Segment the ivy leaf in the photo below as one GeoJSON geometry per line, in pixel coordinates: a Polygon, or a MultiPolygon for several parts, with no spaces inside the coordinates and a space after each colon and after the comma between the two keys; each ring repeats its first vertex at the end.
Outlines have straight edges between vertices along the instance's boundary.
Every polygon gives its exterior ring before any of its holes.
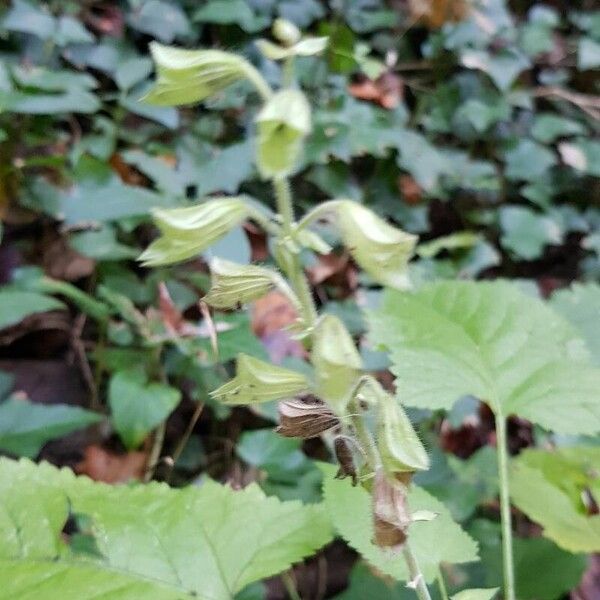
{"type": "Polygon", "coordinates": [[[65,308],[63,304],[54,298],[41,294],[33,292],[21,291],[10,289],[0,290],[0,329],[13,325],[18,323],[26,317],[32,314],[65,308]]]}
{"type": "Polygon", "coordinates": [[[585,340],[591,353],[594,364],[600,367],[600,285],[593,283],[575,284],[570,288],[556,292],[552,297],[550,302],[554,309],[560,313],[574,325],[585,340]]]}
{"type": "Polygon", "coordinates": [[[581,447],[565,449],[555,452],[547,452],[531,450],[526,451],[513,462],[511,477],[511,496],[516,506],[544,528],[544,535],[552,540],[561,547],[571,552],[596,552],[600,550],[600,515],[587,515],[589,508],[582,500],[587,492],[600,499],[600,484],[594,473],[600,461],[600,447],[581,447]]]}
{"type": "Polygon", "coordinates": [[[546,245],[558,245],[562,243],[563,231],[557,222],[550,216],[541,214],[527,207],[521,206],[502,206],[500,210],[500,222],[503,233],[501,239],[503,247],[513,252],[517,257],[527,260],[533,260],[541,256],[546,245]]]}
{"type": "MultiPolygon", "coordinates": [[[[340,535],[370,563],[378,570],[397,579],[408,580],[409,576],[403,556],[399,554],[395,555],[376,546],[372,541],[374,534],[370,494],[360,486],[353,487],[349,479],[335,479],[336,467],[324,464],[320,466],[325,475],[323,492],[326,506],[333,524],[340,535]]],[[[414,522],[410,527],[408,534],[412,549],[427,581],[431,582],[436,578],[439,562],[464,563],[477,560],[477,545],[451,517],[446,507],[422,488],[413,485],[408,496],[409,505],[412,510],[425,510],[434,512],[438,516],[431,522],[414,522]]]]}
{"type": "Polygon", "coordinates": [[[178,390],[163,384],[154,383],[148,384],[144,373],[141,369],[133,368],[116,372],[110,380],[108,396],[112,415],[112,421],[116,430],[127,448],[132,449],[138,447],[152,429],[164,421],[179,403],[181,395],[178,390]]]}
{"type": "Polygon", "coordinates": [[[390,349],[399,398],[408,405],[436,409],[450,409],[455,401],[466,395],[472,395],[487,402],[498,416],[518,415],[551,430],[563,433],[594,433],[600,430],[600,371],[588,365],[585,345],[568,323],[540,300],[524,295],[508,282],[442,282],[426,285],[415,294],[387,292],[381,309],[371,316],[372,338],[390,349]]]}
{"type": "Polygon", "coordinates": [[[37,455],[45,443],[99,421],[103,418],[97,414],[78,407],[59,404],[53,405],[36,404],[14,396],[0,404],[0,448],[8,453],[32,458],[37,455]]]}
{"type": "Polygon", "coordinates": [[[554,153],[542,145],[527,139],[521,139],[515,147],[506,152],[506,177],[511,180],[535,181],[545,174],[547,170],[557,162],[554,153]]]}
{"type": "Polygon", "coordinates": [[[136,600],[140,598],[155,600],[228,600],[251,583],[278,573],[330,541],[332,533],[321,506],[304,506],[298,502],[284,502],[264,495],[255,484],[238,492],[207,479],[199,486],[176,490],[161,484],[133,487],[103,485],[46,464],[37,466],[27,461],[16,462],[4,459],[0,463],[0,574],[5,598],[23,598],[32,594],[39,598],[59,598],[67,589],[71,597],[86,600],[102,596],[116,600],[136,600]],[[64,542],[62,530],[70,513],[89,516],[101,558],[79,555],[64,542]]]}

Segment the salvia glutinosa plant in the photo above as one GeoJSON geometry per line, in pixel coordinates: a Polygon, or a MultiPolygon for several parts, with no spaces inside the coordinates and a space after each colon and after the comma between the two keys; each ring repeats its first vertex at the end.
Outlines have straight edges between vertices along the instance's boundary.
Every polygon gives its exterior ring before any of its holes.
{"type": "Polygon", "coordinates": [[[290,23],[279,19],[272,30],[277,43],[259,39],[257,45],[266,58],[282,62],[283,86],[273,90],[254,66],[241,56],[217,50],[186,50],[153,43],[150,48],[157,70],[156,84],[144,100],[153,104],[174,106],[197,103],[241,80],[251,82],[263,103],[254,120],[256,139],[256,165],[263,179],[272,181],[277,213],[245,196],[211,198],[193,207],[155,210],[152,217],[161,234],[139,258],[145,266],[159,266],[192,258],[247,219],[253,220],[273,238],[274,258],[280,270],[258,265],[243,265],[216,258],[211,263],[212,285],[204,301],[216,309],[230,309],[257,299],[275,289],[286,295],[298,313],[293,332],[309,351],[315,378],[242,354],[237,357],[235,377],[211,393],[213,397],[228,405],[246,405],[279,399],[280,424],[278,430],[284,436],[307,438],[327,434],[332,440],[332,446],[340,467],[338,477],[350,476],[372,494],[373,519],[376,545],[404,554],[411,578],[410,584],[420,600],[431,598],[410,545],[410,527],[412,520],[435,518],[433,514],[411,515],[405,499],[414,473],[429,468],[429,458],[402,406],[372,377],[363,373],[360,355],[348,330],[337,316],[318,314],[299,256],[304,247],[322,255],[332,249],[311,227],[319,220],[330,218],[339,229],[341,239],[358,265],[379,284],[403,290],[409,286],[407,267],[417,241],[416,237],[386,223],[369,209],[353,201],[340,198],[322,203],[297,221],[288,178],[299,160],[305,138],[311,132],[311,110],[308,100],[295,83],[294,58],[318,54],[326,48],[327,38],[305,37],[290,23]]]}

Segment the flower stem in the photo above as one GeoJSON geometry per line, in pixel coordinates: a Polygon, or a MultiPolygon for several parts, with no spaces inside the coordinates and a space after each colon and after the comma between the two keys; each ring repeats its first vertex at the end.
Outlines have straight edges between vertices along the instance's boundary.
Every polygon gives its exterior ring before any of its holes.
{"type": "Polygon", "coordinates": [[[449,600],[447,588],[445,582],[443,573],[441,568],[438,564],[437,575],[436,577],[438,584],[439,589],[442,600],[449,600]]]}
{"type": "Polygon", "coordinates": [[[510,499],[508,472],[508,453],[507,444],[506,421],[505,417],[500,413],[495,415],[500,492],[501,523],[502,531],[503,566],[504,584],[504,596],[506,600],[516,600],[515,590],[514,569],[512,547],[512,529],[510,499]]]}
{"type": "MultiPolygon", "coordinates": [[[[317,319],[317,312],[309,285],[301,265],[299,255],[295,252],[291,258],[290,264],[286,270],[289,281],[301,304],[302,308],[302,316],[308,328],[313,327],[317,319]]],[[[292,237],[294,220],[294,214],[290,186],[287,178],[282,177],[273,179],[278,213],[282,220],[282,230],[283,236],[292,237]]]]}
{"type": "Polygon", "coordinates": [[[415,557],[409,544],[408,540],[403,543],[402,550],[409,571],[409,575],[411,579],[411,582],[414,586],[415,592],[419,600],[431,600],[431,598],[423,576],[420,570],[415,557]]]}

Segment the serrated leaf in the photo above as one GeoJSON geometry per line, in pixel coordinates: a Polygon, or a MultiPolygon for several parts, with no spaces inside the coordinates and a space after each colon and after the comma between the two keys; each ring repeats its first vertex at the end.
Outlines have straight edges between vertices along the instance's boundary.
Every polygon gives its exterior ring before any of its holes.
{"type": "MultiPolygon", "coordinates": [[[[323,492],[326,506],[333,524],[340,535],[370,563],[378,570],[397,579],[405,580],[409,578],[407,568],[403,556],[383,550],[373,544],[374,533],[370,494],[361,486],[353,487],[349,479],[335,479],[336,467],[323,464],[321,467],[325,474],[323,492]]],[[[439,514],[432,522],[412,522],[408,532],[408,539],[426,580],[431,583],[437,576],[439,562],[465,563],[477,560],[477,544],[454,522],[445,506],[424,490],[416,486],[412,486],[408,495],[408,502],[411,510],[427,510],[439,514]]]]}
{"type": "Polygon", "coordinates": [[[140,445],[152,429],[164,421],[175,408],[179,402],[181,397],[180,391],[164,384],[154,383],[148,383],[145,375],[141,369],[134,368],[118,371],[111,377],[108,394],[111,411],[111,419],[115,428],[123,442],[128,449],[134,449],[140,445]]]}
{"type": "Polygon", "coordinates": [[[0,290],[0,329],[16,324],[28,316],[32,314],[65,308],[61,302],[49,296],[33,292],[22,291],[10,289],[0,290]]]}
{"type": "Polygon", "coordinates": [[[0,464],[0,579],[3,583],[0,597],[5,598],[63,598],[67,600],[91,600],[102,595],[113,600],[192,600],[229,600],[250,583],[278,573],[331,540],[329,525],[321,506],[303,506],[298,502],[283,502],[265,496],[255,484],[238,492],[209,480],[197,486],[176,490],[161,484],[133,487],[103,485],[46,464],[37,466],[27,461],[16,462],[3,459],[0,464]],[[60,533],[70,513],[89,516],[101,559],[78,555],[69,549],[60,533]]]}
{"type": "Polygon", "coordinates": [[[450,409],[455,401],[468,394],[485,400],[498,415],[516,414],[551,430],[566,433],[594,433],[600,430],[600,371],[588,365],[585,344],[566,321],[540,300],[524,295],[508,282],[443,282],[426,285],[414,294],[387,291],[382,309],[371,315],[372,339],[390,348],[399,399],[408,405],[436,409],[450,409]]]}
{"type": "Polygon", "coordinates": [[[511,495],[514,503],[533,520],[543,526],[545,536],[553,540],[559,546],[571,552],[596,552],[600,550],[600,514],[587,515],[589,508],[582,500],[587,489],[595,498],[600,497],[600,486],[595,471],[600,463],[600,447],[580,447],[551,452],[528,450],[513,461],[511,476],[511,495]]]}
{"type": "Polygon", "coordinates": [[[575,283],[568,289],[558,291],[552,296],[550,303],[554,308],[574,325],[585,340],[592,355],[592,361],[600,367],[600,285],[593,283],[581,284],[575,283]]]}
{"type": "Polygon", "coordinates": [[[71,432],[88,426],[101,420],[102,416],[79,407],[60,404],[49,405],[34,403],[13,396],[0,404],[0,448],[5,451],[18,456],[35,457],[46,442],[58,438],[71,432]]]}

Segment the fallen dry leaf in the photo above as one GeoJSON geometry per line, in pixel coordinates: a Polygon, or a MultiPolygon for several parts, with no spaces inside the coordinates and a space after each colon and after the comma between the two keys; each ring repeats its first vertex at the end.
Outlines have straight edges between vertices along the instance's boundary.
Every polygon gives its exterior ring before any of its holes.
{"type": "Polygon", "coordinates": [[[123,483],[133,479],[141,480],[145,472],[148,456],[148,452],[137,451],[121,454],[116,454],[96,445],[89,445],[84,452],[84,459],[74,467],[77,474],[89,476],[92,480],[108,483],[123,483]]]}
{"type": "Polygon", "coordinates": [[[43,236],[37,249],[36,254],[41,257],[41,265],[45,273],[51,277],[57,279],[69,281],[74,281],[89,276],[94,272],[95,266],[94,260],[79,253],[69,246],[67,239],[63,236],[57,235],[51,233],[43,236]]]}
{"type": "Polygon", "coordinates": [[[288,298],[282,293],[278,291],[272,291],[255,302],[252,311],[252,328],[257,337],[262,338],[270,333],[286,328],[295,323],[298,317],[298,314],[288,298]]]}
{"type": "Polygon", "coordinates": [[[159,303],[161,318],[166,330],[173,334],[181,332],[184,322],[183,315],[176,306],[173,301],[166,285],[164,282],[160,282],[158,287],[159,303]]]}
{"type": "Polygon", "coordinates": [[[404,201],[411,206],[419,204],[422,200],[423,196],[423,191],[414,178],[405,174],[398,177],[398,187],[402,195],[404,201]]]}
{"type": "Polygon", "coordinates": [[[409,0],[409,7],[411,19],[416,22],[422,22],[430,29],[438,29],[448,22],[457,22],[463,20],[469,13],[471,9],[468,0],[409,0]]]}
{"type": "Polygon", "coordinates": [[[387,109],[394,109],[399,105],[403,97],[403,91],[404,85],[401,77],[391,72],[385,72],[375,80],[365,78],[349,86],[349,93],[357,99],[373,102],[387,109]]]}

